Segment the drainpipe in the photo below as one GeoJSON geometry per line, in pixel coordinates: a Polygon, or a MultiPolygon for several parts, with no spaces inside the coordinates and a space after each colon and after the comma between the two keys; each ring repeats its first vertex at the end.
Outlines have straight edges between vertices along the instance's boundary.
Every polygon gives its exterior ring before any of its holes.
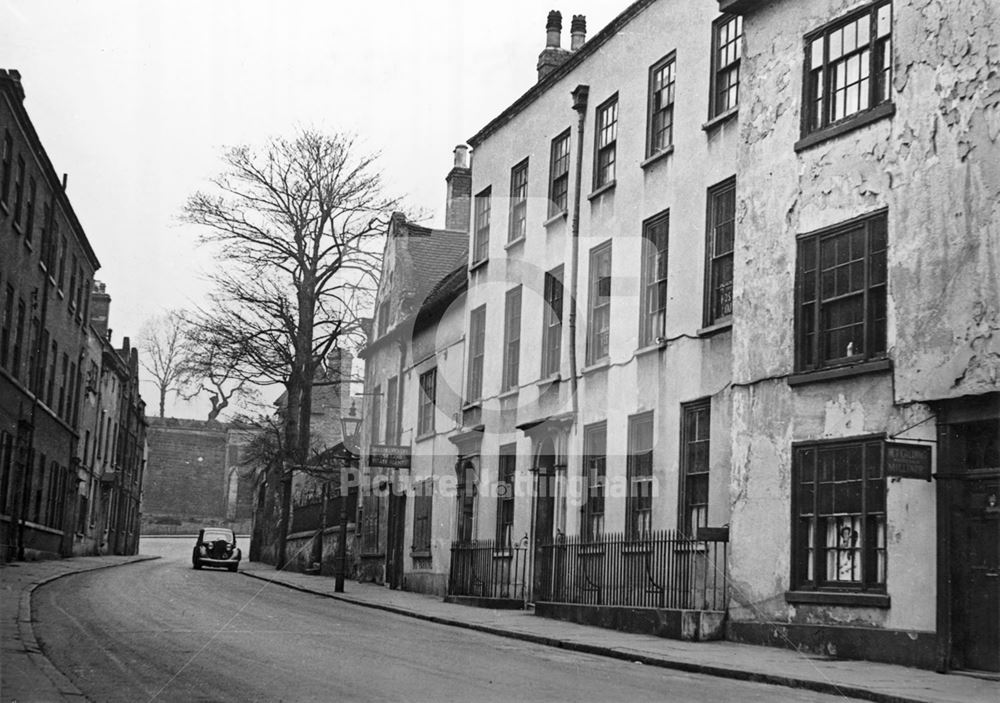
{"type": "Polygon", "coordinates": [[[572,91],[573,109],[578,113],[577,136],[577,147],[573,209],[571,224],[571,232],[572,250],[570,263],[569,328],[569,346],[570,384],[572,399],[572,408],[575,419],[578,412],[578,382],[576,334],[579,242],[579,224],[581,201],[582,172],[584,141],[584,128],[589,92],[589,85],[579,85],[572,91]]]}

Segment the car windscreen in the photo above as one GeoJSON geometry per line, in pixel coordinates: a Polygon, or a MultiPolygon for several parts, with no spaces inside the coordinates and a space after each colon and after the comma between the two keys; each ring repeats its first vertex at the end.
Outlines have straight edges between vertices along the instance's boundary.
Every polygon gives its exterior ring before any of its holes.
{"type": "Polygon", "coordinates": [[[219,540],[223,540],[227,542],[234,542],[233,533],[227,530],[205,530],[202,538],[204,542],[213,542],[219,540]]]}

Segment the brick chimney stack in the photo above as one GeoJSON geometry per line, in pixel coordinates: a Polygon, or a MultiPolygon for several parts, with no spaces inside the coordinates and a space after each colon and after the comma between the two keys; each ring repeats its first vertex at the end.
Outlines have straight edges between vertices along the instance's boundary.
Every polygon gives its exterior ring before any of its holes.
{"type": "Polygon", "coordinates": [[[559,11],[553,10],[548,13],[546,28],[546,46],[540,54],[536,68],[539,82],[565,61],[569,56],[571,52],[561,48],[562,15],[559,11]]]}
{"type": "Polygon", "coordinates": [[[106,284],[95,279],[91,293],[90,323],[93,328],[101,338],[106,338],[109,332],[109,312],[111,299],[110,295],[106,293],[106,284]]]}
{"type": "Polygon", "coordinates": [[[571,44],[570,49],[573,53],[582,47],[586,40],[586,19],[584,15],[574,15],[571,22],[571,44]]]}
{"type": "Polygon", "coordinates": [[[453,167],[446,177],[447,190],[445,216],[445,229],[465,232],[469,232],[471,209],[471,186],[472,172],[469,162],[468,147],[464,145],[457,145],[454,150],[454,162],[453,167]]]}

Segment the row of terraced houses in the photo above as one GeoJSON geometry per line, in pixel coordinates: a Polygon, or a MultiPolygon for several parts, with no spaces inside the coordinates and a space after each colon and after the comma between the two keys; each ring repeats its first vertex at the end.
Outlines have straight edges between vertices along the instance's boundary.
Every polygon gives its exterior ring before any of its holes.
{"type": "Polygon", "coordinates": [[[76,555],[135,554],[138,550],[141,490],[146,458],[145,405],[139,393],[139,356],[127,337],[115,348],[108,325],[111,297],[95,276],[100,264],[68,198],[66,176],[58,176],[24,107],[25,94],[18,71],[4,70],[0,72],[0,360],[0,558],[5,561],[76,555]]]}
{"type": "Polygon", "coordinates": [[[1000,129],[1000,13],[988,0],[718,0],[637,0],[589,40],[583,16],[573,16],[565,49],[560,12],[549,13],[536,83],[467,141],[448,175],[445,229],[430,229],[396,215],[390,224],[374,318],[367,344],[355,563],[358,577],[479,605],[535,608],[535,614],[692,639],[720,638],[931,668],[1000,671],[1000,129]]]}

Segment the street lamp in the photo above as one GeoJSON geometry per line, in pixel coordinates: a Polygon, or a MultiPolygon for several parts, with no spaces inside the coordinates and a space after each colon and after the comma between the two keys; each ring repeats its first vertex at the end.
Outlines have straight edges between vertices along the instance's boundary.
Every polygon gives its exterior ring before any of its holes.
{"type": "Polygon", "coordinates": [[[357,456],[359,445],[359,437],[362,418],[358,416],[355,402],[352,398],[351,406],[349,410],[349,414],[340,418],[343,442],[346,449],[352,454],[357,456]]]}
{"type": "MultiPolygon", "coordinates": [[[[347,508],[349,493],[349,481],[350,471],[346,472],[341,471],[341,477],[340,530],[338,546],[338,565],[335,582],[335,592],[340,593],[344,592],[344,581],[346,570],[347,508]]],[[[362,419],[358,414],[353,398],[352,403],[347,415],[342,415],[340,419],[342,430],[342,442],[347,455],[346,459],[349,468],[357,464],[359,457],[359,436],[362,419]]]]}

